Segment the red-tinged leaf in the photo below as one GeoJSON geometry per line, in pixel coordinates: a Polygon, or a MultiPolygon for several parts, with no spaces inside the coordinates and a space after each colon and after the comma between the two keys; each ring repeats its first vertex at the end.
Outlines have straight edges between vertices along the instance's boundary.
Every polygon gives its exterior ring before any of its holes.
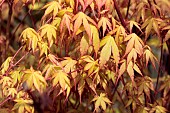
{"type": "Polygon", "coordinates": [[[135,39],[136,38],[131,38],[130,41],[128,41],[126,48],[125,55],[124,56],[128,54],[132,49],[134,45],[135,39]]]}
{"type": "Polygon", "coordinates": [[[97,5],[99,13],[100,11],[101,7],[105,4],[106,0],[95,0],[95,1],[97,5]]]}
{"type": "Polygon", "coordinates": [[[142,32],[141,28],[140,28],[138,23],[134,21],[130,21],[130,33],[132,33],[132,29],[134,25],[135,26],[142,32]]]}
{"type": "Polygon", "coordinates": [[[133,84],[134,82],[134,75],[133,64],[131,60],[127,66],[127,72],[129,75],[132,81],[133,84]]]}
{"type": "Polygon", "coordinates": [[[105,33],[107,28],[107,25],[110,30],[112,29],[111,24],[108,18],[104,17],[101,17],[101,18],[98,23],[98,27],[99,29],[102,25],[103,31],[103,37],[105,33]]]}
{"type": "Polygon", "coordinates": [[[155,62],[155,61],[158,62],[157,58],[153,55],[151,51],[147,49],[147,51],[146,49],[144,53],[146,60],[146,67],[148,64],[149,58],[151,62],[155,69],[156,69],[155,62]]]}
{"type": "Polygon", "coordinates": [[[137,72],[142,76],[142,73],[139,68],[136,64],[134,64],[133,69],[137,72]]]}
{"type": "MultiPolygon", "coordinates": [[[[144,47],[143,40],[141,44],[139,41],[140,40],[135,40],[135,46],[134,46],[137,53],[141,56],[143,53],[143,45],[144,47]]],[[[139,37],[138,39],[140,39],[139,37]]]]}
{"type": "Polygon", "coordinates": [[[85,84],[85,82],[83,78],[79,81],[78,86],[78,91],[80,98],[80,104],[81,102],[81,96],[84,90],[85,84]]]}
{"type": "Polygon", "coordinates": [[[146,41],[151,31],[152,27],[152,20],[148,25],[145,30],[145,39],[146,41]]]}
{"type": "Polygon", "coordinates": [[[89,47],[88,36],[86,34],[82,36],[84,37],[81,38],[80,45],[80,49],[81,55],[82,57],[85,53],[86,54],[87,51],[89,47]]]}
{"type": "Polygon", "coordinates": [[[129,63],[132,59],[133,57],[134,62],[135,62],[137,58],[137,54],[135,49],[133,47],[132,49],[128,55],[127,58],[127,64],[129,64],[129,63]]]}
{"type": "Polygon", "coordinates": [[[93,1],[94,0],[84,0],[85,4],[85,8],[90,5],[93,1]]]}
{"type": "Polygon", "coordinates": [[[81,12],[77,14],[73,17],[73,22],[75,20],[74,24],[74,28],[73,35],[74,36],[80,27],[82,23],[82,18],[83,20],[84,16],[81,12]]]}
{"type": "Polygon", "coordinates": [[[74,16],[72,20],[76,22],[74,22],[74,27],[73,36],[74,36],[82,24],[83,22],[83,25],[89,37],[91,38],[91,33],[90,26],[89,22],[90,22],[94,25],[96,25],[95,21],[82,12],[80,12],[74,16]]]}
{"type": "MultiPolygon", "coordinates": [[[[92,38],[91,33],[91,29],[89,24],[86,18],[83,18],[83,25],[89,37],[89,42],[91,42],[92,42],[91,36],[92,38]]],[[[90,44],[91,44],[92,43],[90,43],[90,44]]]]}
{"type": "MultiPolygon", "coordinates": [[[[124,75],[123,74],[126,70],[126,61],[124,60],[120,67],[118,76],[117,80],[118,82],[118,79],[122,76],[120,75],[124,75]]],[[[116,83],[117,83],[117,82],[116,81],[116,83]]]]}
{"type": "Polygon", "coordinates": [[[153,24],[153,28],[154,30],[157,34],[160,39],[160,32],[159,28],[158,23],[155,19],[153,19],[153,23],[151,24],[153,24]]]}
{"type": "Polygon", "coordinates": [[[126,48],[125,55],[123,56],[126,56],[132,49],[134,47],[139,55],[143,54],[143,48],[144,44],[142,40],[141,41],[140,37],[138,37],[135,33],[131,33],[133,34],[128,35],[125,39],[124,41],[128,41],[126,48]]]}
{"type": "Polygon", "coordinates": [[[65,14],[62,19],[61,21],[60,28],[60,33],[64,32],[63,31],[63,30],[65,24],[69,32],[69,34],[71,34],[70,31],[70,23],[71,17],[69,15],[65,14]]]}
{"type": "Polygon", "coordinates": [[[164,41],[165,42],[169,40],[170,38],[170,31],[169,29],[165,36],[164,41]]]}

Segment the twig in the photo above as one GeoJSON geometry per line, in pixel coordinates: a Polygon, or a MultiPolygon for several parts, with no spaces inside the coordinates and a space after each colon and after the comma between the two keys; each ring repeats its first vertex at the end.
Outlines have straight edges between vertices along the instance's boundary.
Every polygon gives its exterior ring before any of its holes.
{"type": "Polygon", "coordinates": [[[162,68],[161,70],[162,65],[163,53],[163,47],[162,42],[163,44],[163,39],[162,37],[161,44],[161,54],[160,59],[158,72],[156,84],[155,89],[155,97],[157,93],[159,79],[161,74],[161,72],[162,68]]]}
{"type": "Polygon", "coordinates": [[[131,0],[129,0],[128,3],[126,15],[125,19],[126,18],[127,20],[128,16],[130,7],[131,0]]]}
{"type": "Polygon", "coordinates": [[[8,15],[7,24],[6,31],[6,35],[5,48],[5,54],[4,52],[6,58],[6,53],[8,46],[7,40],[9,39],[9,44],[11,42],[10,33],[11,20],[12,16],[12,10],[13,2],[8,1],[9,10],[8,15]]]}
{"type": "Polygon", "coordinates": [[[122,25],[126,30],[129,34],[129,31],[124,20],[119,8],[117,4],[116,0],[112,0],[114,1],[114,6],[116,10],[117,13],[122,25]]]}
{"type": "Polygon", "coordinates": [[[2,5],[5,1],[6,0],[2,0],[0,4],[0,8],[2,5]]]}
{"type": "MultiPolygon", "coordinates": [[[[11,62],[12,62],[10,65],[10,66],[5,73],[4,76],[7,76],[12,68],[15,67],[26,55],[30,52],[28,52],[20,58],[14,65],[12,60],[11,62]]],[[[16,56],[15,54],[14,56],[16,56]]],[[[17,52],[18,52],[18,51],[17,50],[17,52]]]]}
{"type": "Polygon", "coordinates": [[[0,103],[0,107],[9,100],[12,98],[10,96],[8,97],[4,100],[1,102],[0,103]]]}
{"type": "Polygon", "coordinates": [[[25,19],[29,13],[28,11],[26,14],[18,25],[12,35],[12,39],[13,38],[16,32],[22,24],[22,23],[25,19]]]}
{"type": "Polygon", "coordinates": [[[12,58],[11,62],[12,61],[13,61],[16,56],[23,47],[22,45],[17,51],[12,58]]]}

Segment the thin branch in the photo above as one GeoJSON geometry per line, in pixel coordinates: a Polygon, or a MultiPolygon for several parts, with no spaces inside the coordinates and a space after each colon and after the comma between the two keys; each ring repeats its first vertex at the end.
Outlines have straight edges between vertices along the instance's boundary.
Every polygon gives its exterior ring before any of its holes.
{"type": "Polygon", "coordinates": [[[2,0],[0,4],[0,8],[2,5],[5,1],[6,0],[2,0]]]}
{"type": "Polygon", "coordinates": [[[34,18],[32,17],[31,10],[28,11],[32,24],[33,28],[36,29],[35,22],[34,23],[34,18]]]}
{"type": "Polygon", "coordinates": [[[0,103],[0,107],[4,105],[7,101],[11,99],[10,95],[9,97],[8,97],[4,100],[1,102],[0,103]]]}
{"type": "Polygon", "coordinates": [[[159,79],[161,75],[162,71],[162,67],[161,69],[162,65],[163,55],[163,39],[162,37],[161,44],[161,56],[160,57],[159,66],[157,78],[155,90],[155,97],[157,93],[159,79]]]}
{"type": "MultiPolygon", "coordinates": [[[[5,74],[3,75],[6,76],[7,76],[12,68],[16,66],[22,59],[23,61],[23,58],[30,52],[28,52],[22,56],[15,64],[11,63],[9,68],[7,70],[5,74]]],[[[16,56],[15,54],[14,56],[16,56]]],[[[12,60],[11,62],[13,62],[12,60]]],[[[17,50],[17,52],[18,52],[18,51],[17,50]]]]}
{"type": "Polygon", "coordinates": [[[119,8],[117,4],[116,0],[112,0],[114,1],[114,6],[118,15],[119,18],[122,25],[126,30],[129,34],[129,31],[124,20],[119,8]]]}
{"type": "Polygon", "coordinates": [[[130,7],[131,0],[129,0],[128,3],[126,15],[125,19],[126,18],[127,20],[128,16],[130,7]]]}
{"type": "Polygon", "coordinates": [[[11,21],[13,10],[12,12],[13,2],[8,1],[9,10],[8,15],[7,24],[6,31],[6,35],[5,48],[5,53],[4,54],[6,58],[6,52],[8,48],[8,42],[9,44],[11,40],[10,35],[10,31],[11,21]],[[6,41],[9,40],[9,42],[6,41]]]}
{"type": "Polygon", "coordinates": [[[12,35],[12,39],[13,38],[16,32],[22,24],[25,19],[29,13],[28,11],[26,14],[18,25],[12,35]]]}
{"type": "Polygon", "coordinates": [[[11,62],[12,61],[14,60],[14,59],[22,48],[24,47],[22,45],[17,51],[12,58],[11,62]]]}

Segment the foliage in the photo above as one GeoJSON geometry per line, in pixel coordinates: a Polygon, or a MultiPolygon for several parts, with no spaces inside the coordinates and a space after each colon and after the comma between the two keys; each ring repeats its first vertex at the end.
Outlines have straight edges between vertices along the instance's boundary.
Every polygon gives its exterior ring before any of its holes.
{"type": "Polygon", "coordinates": [[[163,113],[170,112],[170,79],[169,75],[170,53],[170,35],[169,14],[170,0],[77,0],[0,0],[0,17],[1,21],[0,28],[0,51],[1,55],[0,82],[0,112],[34,113],[46,113],[50,112],[61,113],[97,112],[135,113],[163,113]]]}

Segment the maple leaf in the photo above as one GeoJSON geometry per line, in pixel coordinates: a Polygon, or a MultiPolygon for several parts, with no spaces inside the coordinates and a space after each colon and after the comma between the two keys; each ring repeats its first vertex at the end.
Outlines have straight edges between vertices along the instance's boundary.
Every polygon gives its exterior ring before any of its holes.
{"type": "Polygon", "coordinates": [[[98,27],[99,29],[102,25],[103,31],[103,37],[107,29],[108,26],[109,30],[112,30],[112,27],[110,26],[112,26],[108,18],[104,17],[101,17],[98,23],[98,27]]]}
{"type": "Polygon", "coordinates": [[[112,52],[113,56],[113,57],[116,63],[116,65],[117,67],[120,59],[120,57],[119,50],[117,45],[113,37],[109,35],[107,36],[105,36],[104,39],[102,39],[101,43],[100,41],[100,46],[104,46],[103,47],[100,54],[100,65],[103,66],[109,59],[111,55],[112,52]]]}
{"type": "Polygon", "coordinates": [[[82,57],[85,53],[86,54],[87,51],[89,47],[89,40],[87,34],[84,34],[82,38],[81,37],[80,45],[80,49],[81,55],[82,57]]]}
{"type": "Polygon", "coordinates": [[[12,57],[8,57],[3,63],[3,65],[2,63],[0,70],[1,68],[1,73],[4,74],[5,74],[5,73],[8,69],[10,65],[10,63],[12,59],[12,57]]]}
{"type": "Polygon", "coordinates": [[[130,51],[134,48],[135,48],[135,51],[140,55],[144,54],[143,53],[143,48],[144,44],[142,40],[139,38],[141,37],[139,37],[134,33],[133,33],[129,35],[124,39],[124,41],[128,41],[126,48],[126,50],[124,55],[125,57],[128,53],[129,54],[130,51]]]}
{"type": "Polygon", "coordinates": [[[94,50],[96,54],[96,57],[98,52],[98,51],[100,47],[100,42],[99,35],[98,31],[96,27],[92,25],[90,25],[91,30],[92,32],[91,33],[93,34],[91,34],[93,38],[93,44],[94,50]]]}
{"type": "Polygon", "coordinates": [[[47,57],[48,54],[48,50],[49,50],[48,44],[43,42],[42,40],[41,42],[37,43],[39,44],[40,51],[40,55],[41,57],[44,53],[47,57]]]}
{"type": "Polygon", "coordinates": [[[160,38],[160,29],[158,25],[158,22],[162,22],[162,20],[160,19],[148,17],[144,23],[142,24],[141,29],[145,28],[145,39],[146,41],[148,37],[151,32],[152,29],[155,31],[159,38],[160,38]]]}
{"type": "Polygon", "coordinates": [[[130,27],[130,33],[132,33],[132,30],[133,26],[134,26],[140,30],[142,32],[141,28],[140,28],[138,23],[134,21],[129,21],[130,27]]]}
{"type": "Polygon", "coordinates": [[[84,90],[85,85],[85,81],[83,77],[82,77],[79,82],[78,85],[78,91],[80,98],[80,102],[81,104],[81,99],[82,97],[81,96],[84,90]]]}
{"type": "Polygon", "coordinates": [[[54,72],[53,78],[54,78],[52,83],[54,87],[55,86],[58,84],[62,87],[60,88],[62,88],[60,92],[62,92],[66,90],[67,90],[67,98],[70,92],[71,87],[70,82],[70,78],[69,80],[68,75],[61,70],[57,71],[55,74],[54,72]]]}
{"type": "Polygon", "coordinates": [[[100,96],[97,96],[91,100],[94,101],[95,101],[95,110],[94,111],[98,110],[100,105],[104,111],[105,109],[106,111],[106,104],[109,104],[109,106],[112,102],[107,98],[105,93],[100,93],[100,96]]]}
{"type": "Polygon", "coordinates": [[[99,13],[101,9],[104,4],[105,6],[106,0],[95,0],[96,4],[98,8],[99,13]]]}
{"type": "Polygon", "coordinates": [[[72,71],[74,71],[75,68],[74,68],[77,62],[78,61],[71,59],[73,58],[68,57],[64,57],[65,60],[61,61],[61,65],[63,66],[66,73],[68,73],[72,71]]]}
{"type": "Polygon", "coordinates": [[[161,30],[168,30],[168,32],[166,34],[164,39],[162,40],[165,42],[169,40],[170,38],[170,26],[169,25],[165,27],[161,30]]]}
{"type": "Polygon", "coordinates": [[[123,74],[123,72],[124,74],[126,70],[129,75],[132,81],[132,82],[134,86],[134,70],[142,76],[143,76],[143,75],[139,68],[137,64],[136,64],[131,61],[129,61],[128,65],[126,60],[123,60],[121,61],[122,63],[119,70],[118,76],[116,81],[116,85],[119,79],[123,74]]]}
{"type": "Polygon", "coordinates": [[[33,101],[29,99],[18,98],[13,101],[18,102],[13,106],[12,110],[16,110],[17,109],[19,113],[23,113],[27,111],[27,112],[32,113],[34,112],[34,107],[31,105],[33,105],[33,101]]]}
{"type": "Polygon", "coordinates": [[[67,14],[64,14],[64,15],[61,21],[60,28],[60,33],[62,33],[64,26],[65,24],[69,32],[69,34],[71,34],[70,30],[70,26],[71,16],[67,14]]]}
{"type": "Polygon", "coordinates": [[[92,39],[90,26],[89,22],[90,22],[94,25],[96,25],[95,21],[88,16],[82,12],[80,12],[74,16],[72,20],[72,21],[76,21],[74,22],[74,26],[73,29],[74,27],[73,35],[74,37],[76,33],[82,24],[83,24],[84,28],[88,35],[90,40],[89,42],[92,42],[92,39]]]}
{"type": "Polygon", "coordinates": [[[83,13],[87,7],[94,1],[92,0],[79,0],[79,3],[82,5],[83,9],[83,13]]]}
{"type": "Polygon", "coordinates": [[[38,90],[39,91],[43,90],[46,86],[47,84],[44,77],[43,77],[41,72],[39,71],[35,71],[31,66],[31,68],[24,71],[23,84],[25,81],[26,85],[26,88],[29,89],[33,90],[32,87],[38,90]]]}
{"type": "Polygon", "coordinates": [[[145,47],[148,49],[145,49],[144,54],[145,59],[146,57],[146,66],[148,65],[149,59],[156,70],[155,62],[158,62],[157,58],[155,57],[151,51],[151,48],[150,47],[146,45],[145,47]]]}
{"type": "Polygon", "coordinates": [[[58,12],[61,8],[61,6],[59,2],[55,1],[52,1],[50,2],[43,7],[43,9],[47,9],[45,11],[45,13],[43,17],[44,18],[50,14],[52,13],[53,18],[55,18],[56,17],[58,12]]]}
{"type": "Polygon", "coordinates": [[[41,40],[39,35],[34,29],[30,28],[26,28],[21,34],[20,36],[20,40],[22,37],[22,41],[24,44],[25,42],[28,49],[29,51],[32,47],[33,52],[34,52],[38,44],[38,40],[39,42],[41,40]]]}
{"type": "Polygon", "coordinates": [[[57,28],[55,26],[48,24],[43,25],[40,29],[41,33],[40,34],[42,38],[43,36],[43,39],[47,40],[50,47],[51,47],[53,43],[54,43],[56,38],[57,38],[57,31],[56,33],[57,28]]]}

